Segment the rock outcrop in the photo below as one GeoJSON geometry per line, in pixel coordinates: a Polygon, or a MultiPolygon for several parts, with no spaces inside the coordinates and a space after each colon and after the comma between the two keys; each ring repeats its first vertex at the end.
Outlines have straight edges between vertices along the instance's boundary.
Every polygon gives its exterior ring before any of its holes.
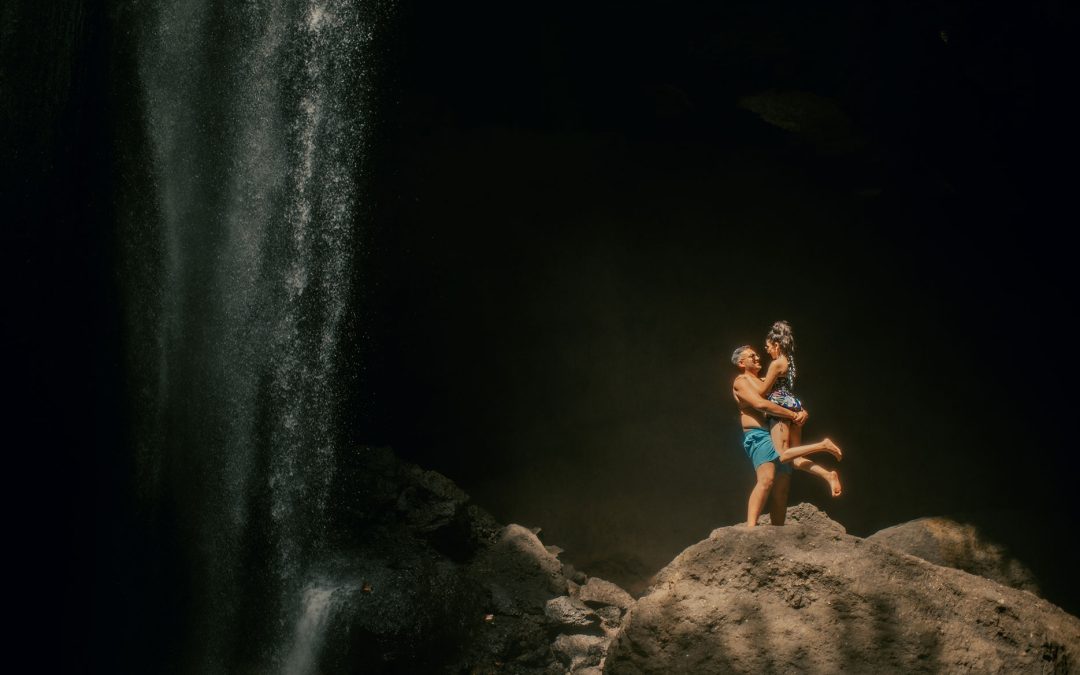
{"type": "Polygon", "coordinates": [[[335,528],[339,553],[317,572],[304,596],[311,624],[326,625],[324,632],[294,646],[288,661],[316,664],[322,672],[360,673],[455,672],[529,675],[598,672],[608,647],[633,599],[617,585],[584,574],[559,561],[560,547],[543,544],[535,531],[516,524],[500,525],[445,476],[399,461],[389,449],[362,448],[336,480],[333,497],[341,507],[335,528]]]}
{"type": "Polygon", "coordinates": [[[809,505],[799,505],[785,528],[732,526],[717,529],[707,539],[688,548],[658,574],[650,591],[633,606],[606,656],[604,673],[685,673],[985,672],[1080,673],[1080,620],[1032,594],[898,552],[889,547],[846,534],[843,528],[809,505]]]}
{"type": "Polygon", "coordinates": [[[929,517],[914,520],[884,529],[868,537],[868,540],[926,560],[935,564],[955,568],[996,581],[1004,585],[1038,594],[1040,589],[1034,575],[1022,562],[1010,556],[1005,547],[989,538],[975,525],[941,517],[929,517]]]}

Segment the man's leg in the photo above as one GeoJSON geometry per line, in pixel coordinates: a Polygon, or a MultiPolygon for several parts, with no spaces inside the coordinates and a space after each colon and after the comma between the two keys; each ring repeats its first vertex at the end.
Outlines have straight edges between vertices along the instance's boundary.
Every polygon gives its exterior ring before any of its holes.
{"type": "Polygon", "coordinates": [[[777,471],[775,475],[774,481],[771,493],[770,510],[771,525],[778,526],[785,524],[786,514],[786,509],[791,481],[791,473],[788,471],[777,471]]]}
{"type": "Polygon", "coordinates": [[[747,526],[752,528],[756,526],[758,518],[764,507],[773,484],[776,471],[776,467],[773,462],[767,461],[758,466],[756,470],[757,482],[751,493],[748,503],[747,520],[747,526]]]}

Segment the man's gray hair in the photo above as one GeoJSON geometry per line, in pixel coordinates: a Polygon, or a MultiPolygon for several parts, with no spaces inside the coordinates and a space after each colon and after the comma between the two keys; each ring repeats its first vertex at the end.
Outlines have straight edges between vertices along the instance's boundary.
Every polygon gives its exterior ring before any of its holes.
{"type": "Polygon", "coordinates": [[[751,345],[747,344],[739,347],[735,349],[732,355],[731,360],[734,365],[738,366],[742,355],[746,350],[751,349],[751,345]]]}

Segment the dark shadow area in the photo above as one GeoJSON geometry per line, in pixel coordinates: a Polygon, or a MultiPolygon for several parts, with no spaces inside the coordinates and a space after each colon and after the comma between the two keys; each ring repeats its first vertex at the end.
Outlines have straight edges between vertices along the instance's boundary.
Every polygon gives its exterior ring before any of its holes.
{"type": "MultiPolygon", "coordinates": [[[[790,500],[811,500],[860,536],[918,516],[991,507],[1074,514],[1065,477],[1077,467],[1070,443],[1034,438],[1023,400],[1030,388],[1024,350],[1038,354],[1034,370],[1075,368],[1056,343],[1065,307],[1052,289],[1067,286],[1068,255],[1057,245],[1061,207],[1059,145],[1065,130],[1039,101],[1060,79],[1058,6],[946,2],[931,6],[891,2],[868,8],[845,3],[757,5],[589,5],[531,11],[489,4],[468,11],[412,5],[404,12],[397,66],[396,153],[379,212],[377,276],[384,280],[377,312],[380,346],[366,379],[375,395],[357,439],[389,443],[407,457],[450,475],[501,519],[542,526],[576,564],[633,587],[713,527],[741,520],[752,476],[741,452],[729,392],[731,348],[761,341],[770,322],[785,317],[796,327],[801,394],[811,412],[806,439],[829,435],[845,448],[843,499],[831,501],[817,481],[799,476],[790,500]]],[[[1075,608],[1075,590],[1056,597],[1075,608]]]]}

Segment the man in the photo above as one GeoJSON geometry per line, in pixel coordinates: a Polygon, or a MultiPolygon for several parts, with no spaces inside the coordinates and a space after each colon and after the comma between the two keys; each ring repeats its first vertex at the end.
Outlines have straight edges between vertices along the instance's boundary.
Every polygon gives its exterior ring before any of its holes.
{"type": "Polygon", "coordinates": [[[789,420],[800,426],[808,419],[806,410],[792,411],[770,402],[761,395],[759,373],[761,369],[760,357],[748,344],[736,349],[732,356],[732,362],[740,371],[733,384],[733,394],[740,413],[740,421],[744,435],[744,448],[756,471],[757,481],[748,501],[747,527],[754,527],[771,493],[770,516],[773,525],[783,525],[786,515],[786,507],[792,471],[792,460],[817,452],[828,452],[841,460],[842,452],[829,438],[817,443],[789,448],[778,454],[771,439],[766,421],[766,415],[789,420]]]}

